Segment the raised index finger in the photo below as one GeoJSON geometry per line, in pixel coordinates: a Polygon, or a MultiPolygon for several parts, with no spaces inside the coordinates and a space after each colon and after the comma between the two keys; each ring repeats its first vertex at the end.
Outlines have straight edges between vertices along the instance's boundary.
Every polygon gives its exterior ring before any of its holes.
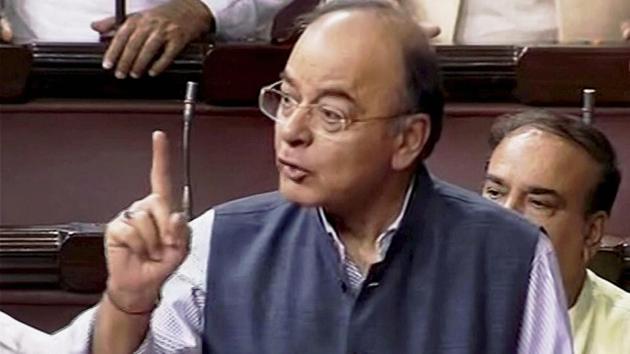
{"type": "Polygon", "coordinates": [[[172,195],[172,185],[169,158],[169,145],[167,137],[165,133],[161,131],[155,131],[152,137],[153,153],[151,173],[151,192],[160,196],[167,202],[170,208],[174,207],[172,195]]]}
{"type": "Polygon", "coordinates": [[[622,35],[623,39],[628,40],[630,40],[630,19],[625,21],[621,24],[622,35]]]}

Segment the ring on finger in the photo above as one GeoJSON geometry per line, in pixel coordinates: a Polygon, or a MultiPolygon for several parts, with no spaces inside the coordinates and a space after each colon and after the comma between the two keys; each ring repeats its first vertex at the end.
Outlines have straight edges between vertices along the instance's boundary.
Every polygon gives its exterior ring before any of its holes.
{"type": "Polygon", "coordinates": [[[120,214],[121,218],[125,221],[129,221],[133,219],[135,211],[128,209],[124,209],[120,214]]]}

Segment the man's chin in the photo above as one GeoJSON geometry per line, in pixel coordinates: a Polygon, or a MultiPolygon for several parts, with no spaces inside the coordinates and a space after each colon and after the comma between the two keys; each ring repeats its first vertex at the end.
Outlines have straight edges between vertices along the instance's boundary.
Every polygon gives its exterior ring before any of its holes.
{"type": "Polygon", "coordinates": [[[318,194],[311,189],[301,184],[297,184],[290,181],[283,181],[281,178],[278,190],[285,199],[291,202],[307,207],[314,207],[321,206],[322,201],[318,194]]]}

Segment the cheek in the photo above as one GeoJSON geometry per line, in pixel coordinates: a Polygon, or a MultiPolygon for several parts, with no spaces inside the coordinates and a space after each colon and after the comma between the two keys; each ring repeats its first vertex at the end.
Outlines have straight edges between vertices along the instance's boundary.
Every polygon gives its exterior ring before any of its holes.
{"type": "Polygon", "coordinates": [[[378,143],[362,146],[357,144],[351,145],[342,145],[342,148],[330,149],[326,153],[317,156],[320,163],[322,175],[331,185],[340,184],[356,183],[361,180],[367,181],[380,175],[389,168],[391,156],[387,152],[384,146],[378,143]],[[352,149],[346,147],[352,146],[352,149]]]}
{"type": "Polygon", "coordinates": [[[274,124],[273,135],[273,142],[275,151],[277,152],[280,145],[280,140],[278,129],[278,125],[276,124],[274,124]]]}
{"type": "Polygon", "coordinates": [[[360,174],[360,166],[358,166],[355,160],[355,156],[342,149],[322,149],[314,156],[318,180],[323,184],[333,189],[342,188],[347,181],[352,179],[353,175],[360,174]]]}
{"type": "Polygon", "coordinates": [[[560,258],[570,258],[579,257],[583,244],[583,238],[584,220],[581,218],[573,217],[565,215],[557,215],[553,217],[542,221],[539,224],[543,226],[547,232],[557,253],[560,258]]]}

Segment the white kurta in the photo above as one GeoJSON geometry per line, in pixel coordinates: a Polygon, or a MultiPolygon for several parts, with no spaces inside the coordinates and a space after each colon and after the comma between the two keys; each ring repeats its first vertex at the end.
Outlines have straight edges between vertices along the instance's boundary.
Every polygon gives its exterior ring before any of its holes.
{"type": "MultiPolygon", "coordinates": [[[[46,42],[99,42],[99,34],[90,27],[91,22],[114,16],[115,11],[114,0],[7,0],[5,4],[6,15],[11,22],[14,31],[15,43],[22,43],[35,41],[46,42]]],[[[264,40],[268,39],[275,14],[291,0],[201,0],[208,6],[215,18],[218,37],[227,40],[243,40],[247,39],[264,40]]],[[[160,5],[170,0],[127,0],[127,13],[136,12],[160,5]]]]}

